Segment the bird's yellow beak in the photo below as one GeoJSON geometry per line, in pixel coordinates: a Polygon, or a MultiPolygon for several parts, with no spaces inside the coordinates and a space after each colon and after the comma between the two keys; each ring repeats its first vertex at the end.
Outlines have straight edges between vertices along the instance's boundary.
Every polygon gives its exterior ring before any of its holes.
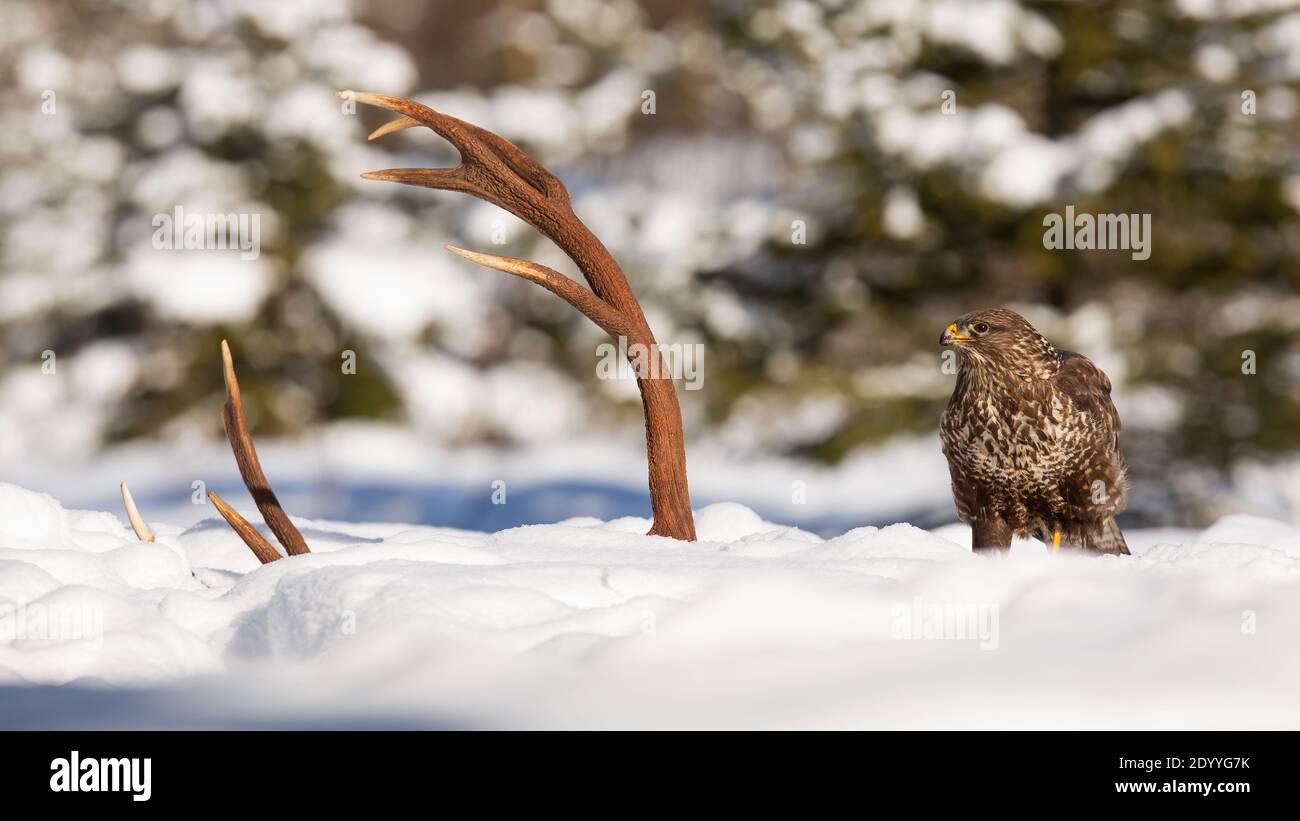
{"type": "Polygon", "coordinates": [[[941,336],[940,343],[941,346],[949,346],[955,343],[965,343],[974,341],[973,337],[960,334],[958,326],[955,322],[950,324],[941,336]]]}

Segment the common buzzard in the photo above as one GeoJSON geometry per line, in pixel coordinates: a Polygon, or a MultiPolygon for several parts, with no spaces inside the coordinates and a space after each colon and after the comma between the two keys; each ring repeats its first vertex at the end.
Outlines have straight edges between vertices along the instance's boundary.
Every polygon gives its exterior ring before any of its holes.
{"type": "Polygon", "coordinates": [[[1110,396],[1111,382],[1088,358],[1074,352],[1058,351],[1020,315],[1006,308],[968,313],[947,327],[939,344],[956,348],[959,362],[956,386],[941,422],[941,436],[959,519],[971,525],[975,550],[1009,549],[1013,535],[1037,537],[1057,549],[1061,546],[1114,554],[1130,553],[1114,517],[1125,507],[1125,466],[1117,445],[1120,422],[1110,396]]]}

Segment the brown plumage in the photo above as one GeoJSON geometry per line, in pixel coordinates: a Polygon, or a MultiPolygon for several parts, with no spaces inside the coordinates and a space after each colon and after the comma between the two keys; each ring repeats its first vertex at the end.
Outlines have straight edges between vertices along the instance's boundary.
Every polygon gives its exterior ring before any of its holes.
{"type": "Polygon", "coordinates": [[[958,351],[959,365],[956,385],[941,424],[941,436],[959,519],[971,525],[976,550],[1009,548],[1013,534],[1039,538],[1050,544],[1059,532],[1061,546],[1115,554],[1130,553],[1114,518],[1125,506],[1125,468],[1118,446],[1120,420],[1112,402],[1110,379],[1087,358],[1077,353],[1057,350],[1020,315],[1006,308],[968,313],[949,326],[939,342],[958,351]]]}

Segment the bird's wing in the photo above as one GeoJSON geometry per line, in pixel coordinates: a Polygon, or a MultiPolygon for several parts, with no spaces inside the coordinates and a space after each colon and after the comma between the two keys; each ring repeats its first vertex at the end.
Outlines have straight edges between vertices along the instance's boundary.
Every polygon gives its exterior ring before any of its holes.
{"type": "Polygon", "coordinates": [[[941,433],[942,450],[948,464],[954,501],[959,519],[964,522],[971,523],[980,511],[981,485],[977,478],[963,468],[962,461],[969,444],[955,427],[961,426],[954,418],[954,414],[960,415],[962,407],[970,403],[963,377],[959,375],[956,387],[941,421],[941,433]]]}
{"type": "Polygon", "coordinates": [[[1111,398],[1112,385],[1108,377],[1090,360],[1081,354],[1060,350],[1061,364],[1056,379],[1057,385],[1074,403],[1078,409],[1088,413],[1103,426],[1111,447],[1118,448],[1118,435],[1121,425],[1119,417],[1111,398]]]}
{"type": "Polygon", "coordinates": [[[964,470],[957,460],[950,454],[945,452],[948,464],[954,503],[960,521],[969,523],[978,517],[980,509],[981,487],[978,481],[964,470]]]}

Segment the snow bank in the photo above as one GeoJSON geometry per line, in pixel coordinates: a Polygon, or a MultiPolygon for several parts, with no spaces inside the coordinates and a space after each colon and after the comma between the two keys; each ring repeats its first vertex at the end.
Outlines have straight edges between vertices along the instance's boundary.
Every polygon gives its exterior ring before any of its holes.
{"type": "Polygon", "coordinates": [[[583,518],[485,533],[422,526],[297,520],[314,553],[261,566],[223,522],[210,518],[184,530],[151,521],[159,541],[141,545],[114,514],[66,510],[51,497],[0,484],[0,684],[0,725],[7,726],[1050,727],[1300,727],[1300,529],[1245,515],[1225,518],[1206,532],[1132,532],[1133,558],[1051,555],[1035,542],[1018,543],[1006,561],[974,556],[960,526],[929,532],[907,524],[859,528],[830,539],[771,523],[740,504],[713,504],[698,511],[699,543],[645,536],[647,520],[583,518]]]}

